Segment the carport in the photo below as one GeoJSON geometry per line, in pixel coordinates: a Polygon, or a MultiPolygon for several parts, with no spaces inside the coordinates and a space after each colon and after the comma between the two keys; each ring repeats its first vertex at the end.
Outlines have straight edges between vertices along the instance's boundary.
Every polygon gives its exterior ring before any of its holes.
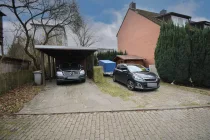
{"type": "Polygon", "coordinates": [[[94,62],[93,53],[98,50],[96,48],[78,47],[57,46],[46,45],[36,45],[35,48],[41,52],[41,63],[42,77],[43,85],[47,84],[46,83],[45,78],[46,77],[45,73],[46,73],[44,65],[45,65],[45,59],[44,54],[46,54],[48,59],[48,66],[49,70],[48,70],[50,77],[55,77],[56,68],[59,64],[61,62],[74,62],[79,63],[83,65],[88,77],[91,78],[92,78],[94,62]]]}

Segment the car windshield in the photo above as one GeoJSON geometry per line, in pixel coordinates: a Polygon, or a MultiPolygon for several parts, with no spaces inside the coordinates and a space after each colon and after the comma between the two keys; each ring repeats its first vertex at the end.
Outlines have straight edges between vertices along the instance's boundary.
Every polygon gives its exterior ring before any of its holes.
{"type": "Polygon", "coordinates": [[[63,63],[61,66],[61,68],[65,69],[70,68],[70,64],[68,63],[63,63]]]}
{"type": "Polygon", "coordinates": [[[130,65],[129,67],[128,65],[128,70],[131,72],[140,72],[145,71],[147,70],[143,67],[142,66],[140,67],[132,65],[130,65]]]}
{"type": "Polygon", "coordinates": [[[61,66],[62,69],[79,69],[80,67],[80,65],[76,63],[70,63],[72,64],[67,63],[63,63],[61,66]]]}

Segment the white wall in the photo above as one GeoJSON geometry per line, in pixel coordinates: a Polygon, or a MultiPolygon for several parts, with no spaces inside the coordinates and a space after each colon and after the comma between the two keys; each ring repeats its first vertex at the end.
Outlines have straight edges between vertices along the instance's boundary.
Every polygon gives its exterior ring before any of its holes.
{"type": "MultiPolygon", "coordinates": [[[[64,32],[63,28],[56,28],[56,30],[53,30],[51,34],[51,35],[60,34],[61,34],[61,35],[53,37],[50,39],[48,45],[58,45],[63,46],[67,45],[66,42],[65,36],[65,32],[64,32]]],[[[35,39],[39,41],[39,42],[43,42],[45,38],[45,34],[44,30],[42,26],[36,26],[36,30],[35,39]]],[[[45,27],[48,32],[52,27],[45,27]]]]}

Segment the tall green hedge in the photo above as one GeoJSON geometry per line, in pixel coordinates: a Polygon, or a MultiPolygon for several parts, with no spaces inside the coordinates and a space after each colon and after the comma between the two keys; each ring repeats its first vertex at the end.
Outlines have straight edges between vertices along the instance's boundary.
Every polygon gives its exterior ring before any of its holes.
{"type": "Polygon", "coordinates": [[[205,29],[201,30],[199,29],[189,28],[189,26],[183,27],[176,26],[172,24],[163,24],[161,27],[160,35],[158,40],[157,45],[155,52],[155,59],[156,67],[160,77],[163,81],[170,82],[174,82],[179,84],[183,84],[187,85],[191,83],[196,86],[201,86],[210,87],[210,29],[205,29]]]}
{"type": "Polygon", "coordinates": [[[33,81],[33,75],[32,71],[24,70],[25,71],[13,72],[0,74],[0,82],[1,80],[0,89],[0,95],[3,94],[8,91],[22,85],[33,81]]]}
{"type": "Polygon", "coordinates": [[[192,34],[191,55],[192,59],[191,60],[191,77],[194,85],[195,84],[197,86],[202,86],[203,81],[204,77],[204,69],[205,53],[206,52],[205,50],[206,46],[205,35],[204,31],[200,30],[195,30],[192,34]]]}
{"type": "Polygon", "coordinates": [[[210,87],[210,29],[208,29],[205,34],[206,43],[205,54],[204,67],[203,71],[204,75],[203,85],[207,87],[210,87]]]}
{"type": "Polygon", "coordinates": [[[175,26],[172,25],[174,24],[163,24],[161,28],[161,30],[157,45],[155,52],[156,67],[159,74],[159,75],[163,81],[169,82],[173,82],[173,81],[175,77],[175,69],[176,65],[175,64],[176,60],[175,55],[176,57],[175,43],[176,35],[174,31],[175,26]]]}
{"type": "Polygon", "coordinates": [[[189,74],[189,69],[191,56],[190,51],[190,38],[186,31],[184,27],[181,28],[176,26],[175,25],[174,30],[174,44],[173,48],[175,49],[174,61],[175,69],[175,76],[174,80],[176,83],[183,84],[188,84],[189,82],[190,75],[189,74]]]}

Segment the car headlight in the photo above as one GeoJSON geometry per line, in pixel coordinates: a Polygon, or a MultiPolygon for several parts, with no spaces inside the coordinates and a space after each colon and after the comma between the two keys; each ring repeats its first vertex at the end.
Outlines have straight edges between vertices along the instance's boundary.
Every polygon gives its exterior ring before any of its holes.
{"type": "Polygon", "coordinates": [[[138,76],[134,75],[133,74],[133,78],[137,81],[143,82],[146,81],[142,78],[138,76]]]}
{"type": "Polygon", "coordinates": [[[64,76],[62,72],[60,71],[59,70],[56,74],[56,75],[61,77],[64,76]]]}
{"type": "Polygon", "coordinates": [[[82,69],[80,72],[80,75],[84,75],[85,73],[84,69],[83,71],[82,69]]]}

